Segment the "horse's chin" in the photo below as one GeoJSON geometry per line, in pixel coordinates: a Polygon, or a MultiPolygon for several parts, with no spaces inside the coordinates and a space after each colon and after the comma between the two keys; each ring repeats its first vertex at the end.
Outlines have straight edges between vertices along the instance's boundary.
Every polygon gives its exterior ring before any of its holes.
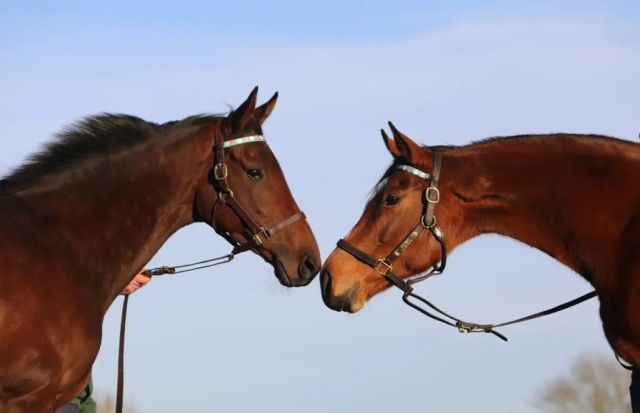
{"type": "Polygon", "coordinates": [[[274,268],[274,273],[276,277],[281,284],[286,287],[293,287],[294,285],[291,280],[286,270],[280,260],[275,259],[270,263],[274,268]]]}

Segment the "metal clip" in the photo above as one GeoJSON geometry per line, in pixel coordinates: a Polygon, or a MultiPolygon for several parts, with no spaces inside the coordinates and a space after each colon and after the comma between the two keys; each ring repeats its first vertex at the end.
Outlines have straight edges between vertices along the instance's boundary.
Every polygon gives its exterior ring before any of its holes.
{"type": "Polygon", "coordinates": [[[177,270],[173,267],[167,266],[162,266],[156,268],[143,271],[143,275],[150,277],[153,276],[158,276],[168,274],[175,274],[177,270]]]}
{"type": "Polygon", "coordinates": [[[426,215],[423,215],[422,218],[422,222],[423,226],[427,229],[432,229],[436,227],[437,223],[437,221],[435,215],[433,216],[431,222],[429,223],[426,222],[426,215]]]}
{"type": "Polygon", "coordinates": [[[222,180],[226,179],[228,175],[228,171],[227,167],[225,163],[217,163],[214,167],[214,177],[218,180],[222,180]]]}
{"type": "Polygon", "coordinates": [[[459,321],[455,324],[457,328],[460,333],[468,333],[473,332],[477,329],[477,325],[474,324],[461,321],[459,321]]]}
{"type": "Polygon", "coordinates": [[[388,272],[392,270],[392,264],[388,263],[387,261],[383,259],[378,259],[377,264],[374,268],[376,272],[383,276],[386,276],[388,272]],[[383,267],[380,269],[381,265],[383,267]]]}

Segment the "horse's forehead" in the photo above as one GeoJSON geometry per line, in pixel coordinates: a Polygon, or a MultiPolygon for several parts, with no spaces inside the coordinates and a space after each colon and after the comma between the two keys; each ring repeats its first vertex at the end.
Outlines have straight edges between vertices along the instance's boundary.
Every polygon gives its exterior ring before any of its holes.
{"type": "Polygon", "coordinates": [[[388,182],[384,185],[390,189],[398,189],[407,187],[411,184],[412,176],[404,171],[398,170],[393,170],[386,179],[388,182]]]}
{"type": "Polygon", "coordinates": [[[375,197],[386,189],[388,188],[394,190],[407,186],[409,182],[408,178],[405,176],[403,176],[407,174],[400,174],[395,171],[393,171],[388,174],[375,185],[366,203],[367,206],[371,201],[375,197]]]}
{"type": "Polygon", "coordinates": [[[388,183],[389,179],[389,177],[386,177],[384,178],[376,184],[372,193],[372,197],[384,190],[388,183]]]}

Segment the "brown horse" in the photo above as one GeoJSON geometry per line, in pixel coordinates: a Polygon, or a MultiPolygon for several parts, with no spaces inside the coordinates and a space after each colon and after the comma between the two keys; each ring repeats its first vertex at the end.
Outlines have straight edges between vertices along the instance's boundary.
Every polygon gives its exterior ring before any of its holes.
{"type": "Polygon", "coordinates": [[[326,305],[335,310],[353,312],[360,310],[368,299],[392,285],[403,287],[409,278],[430,268],[442,266],[443,251],[452,250],[467,240],[485,233],[496,233],[514,238],[541,250],[581,275],[595,288],[601,304],[600,312],[606,337],[616,353],[636,367],[640,367],[640,255],[640,144],[602,136],[562,134],[517,136],[491,139],[461,147],[421,147],[391,125],[394,140],[389,139],[383,131],[384,142],[394,158],[357,224],[327,259],[321,272],[322,295],[326,305]],[[434,172],[434,160],[439,159],[440,166],[434,172]],[[429,189],[438,183],[438,190],[429,189]]]}
{"type": "Polygon", "coordinates": [[[256,107],[257,87],[244,103],[227,116],[196,116],[160,125],[123,115],[101,115],[87,119],[63,133],[41,153],[0,182],[0,253],[3,269],[0,275],[0,411],[4,413],[48,413],[76,396],[85,385],[101,342],[101,326],[105,312],[121,290],[176,230],[193,222],[206,222],[236,245],[246,245],[272,265],[279,281],[289,287],[306,285],[313,279],[320,266],[319,251],[313,234],[294,201],[276,158],[262,139],[262,125],[274,108],[278,94],[261,106],[256,107]],[[280,230],[278,234],[254,233],[239,208],[255,223],[280,230]],[[225,167],[213,167],[217,141],[226,158],[225,167]]]}

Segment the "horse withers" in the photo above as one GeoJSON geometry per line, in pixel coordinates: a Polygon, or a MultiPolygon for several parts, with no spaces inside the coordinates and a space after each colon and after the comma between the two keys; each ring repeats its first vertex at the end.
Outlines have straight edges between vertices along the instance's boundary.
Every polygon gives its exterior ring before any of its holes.
{"type": "Polygon", "coordinates": [[[102,323],[105,312],[121,290],[176,230],[193,222],[206,222],[233,244],[236,250],[252,250],[272,265],[277,278],[285,286],[303,286],[312,281],[320,266],[319,250],[312,232],[291,194],[279,164],[263,138],[262,125],[276,105],[277,94],[263,105],[256,107],[257,87],[242,104],[227,116],[192,116],[177,122],[155,124],[127,115],[100,115],[86,119],[64,132],[41,152],[0,182],[0,257],[3,267],[0,277],[0,411],[4,413],[49,413],[77,395],[85,386],[100,345],[102,323]]]}
{"type": "Polygon", "coordinates": [[[324,303],[336,311],[358,312],[370,298],[393,285],[405,290],[405,299],[415,282],[429,275],[428,269],[442,271],[447,253],[468,240],[484,233],[496,233],[513,238],[539,249],[580,274],[593,286],[600,300],[600,312],[606,337],[616,354],[636,367],[640,367],[640,320],[637,316],[640,306],[640,230],[640,144],[598,135],[553,134],[493,138],[466,146],[421,147],[391,125],[393,140],[383,132],[383,141],[393,157],[393,162],[379,182],[359,221],[328,258],[321,271],[321,286],[324,303]]]}

